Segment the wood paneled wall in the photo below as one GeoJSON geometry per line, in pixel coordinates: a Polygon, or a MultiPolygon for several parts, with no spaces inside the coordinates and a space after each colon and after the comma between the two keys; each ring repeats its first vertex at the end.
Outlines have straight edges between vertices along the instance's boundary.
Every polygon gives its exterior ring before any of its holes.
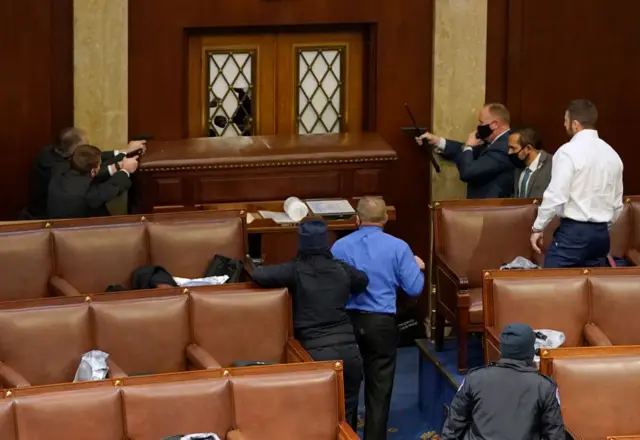
{"type": "Polygon", "coordinates": [[[205,0],[182,0],[178,6],[174,0],[130,0],[129,109],[129,134],[150,133],[157,139],[175,139],[187,136],[187,33],[197,28],[302,26],[323,24],[326,30],[339,25],[362,24],[370,26],[374,33],[368,51],[377,68],[370,72],[370,84],[365,84],[365,95],[373,96],[365,110],[372,123],[369,128],[379,132],[398,152],[399,160],[386,182],[388,202],[398,209],[398,220],[392,232],[409,241],[416,252],[426,258],[429,250],[429,228],[430,166],[427,158],[415,144],[412,136],[401,132],[399,128],[410,124],[403,106],[407,101],[421,124],[429,125],[431,120],[431,92],[433,13],[433,0],[241,0],[227,1],[205,0]]]}
{"type": "Polygon", "coordinates": [[[28,174],[32,160],[40,149],[52,141],[60,129],[73,124],[73,0],[0,0],[0,147],[3,153],[3,168],[0,174],[0,186],[3,196],[0,205],[0,220],[14,219],[27,201],[28,174]]]}
{"type": "Polygon", "coordinates": [[[532,125],[541,132],[545,149],[554,151],[568,139],[563,126],[564,111],[570,99],[585,98],[592,100],[598,108],[600,121],[598,127],[601,136],[617,150],[625,164],[625,194],[640,194],[640,174],[634,171],[640,155],[640,150],[633,138],[640,112],[637,107],[640,100],[640,28],[637,23],[640,16],[640,0],[489,0],[487,71],[487,100],[504,102],[511,111],[514,123],[532,125]]]}

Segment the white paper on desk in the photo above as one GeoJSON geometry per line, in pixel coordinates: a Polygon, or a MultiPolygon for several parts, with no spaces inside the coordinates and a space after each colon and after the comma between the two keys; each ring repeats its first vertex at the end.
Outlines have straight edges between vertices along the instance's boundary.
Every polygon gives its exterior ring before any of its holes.
{"type": "Polygon", "coordinates": [[[307,200],[306,202],[309,207],[314,214],[320,215],[343,214],[355,214],[355,211],[351,205],[348,200],[342,199],[337,199],[333,200],[329,199],[330,200],[307,200]]]}
{"type": "Polygon", "coordinates": [[[282,212],[264,211],[258,211],[261,216],[266,219],[272,219],[275,223],[280,224],[286,224],[295,223],[295,221],[289,217],[286,213],[282,212]]]}

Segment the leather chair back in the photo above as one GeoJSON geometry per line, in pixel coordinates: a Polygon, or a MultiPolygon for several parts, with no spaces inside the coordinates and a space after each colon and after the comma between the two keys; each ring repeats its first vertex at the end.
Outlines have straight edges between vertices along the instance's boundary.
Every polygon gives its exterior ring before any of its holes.
{"type": "Polygon", "coordinates": [[[174,276],[186,278],[202,278],[209,262],[216,254],[225,256],[234,259],[242,260],[245,256],[244,239],[240,239],[243,235],[243,222],[241,217],[217,220],[173,222],[169,223],[150,223],[148,227],[150,256],[151,264],[164,267],[174,276]]]}
{"type": "Polygon", "coordinates": [[[62,228],[53,230],[55,255],[58,275],[70,283],[81,292],[104,292],[109,285],[116,284],[129,286],[132,273],[140,267],[148,264],[145,224],[140,223],[128,224],[62,228]]]}
{"type": "Polygon", "coordinates": [[[15,425],[20,439],[42,439],[61,440],[71,438],[85,438],[93,440],[123,440],[124,434],[123,414],[121,404],[120,390],[115,387],[81,390],[71,392],[63,391],[18,398],[14,399],[15,425]]]}
{"type": "Polygon", "coordinates": [[[336,438],[336,427],[339,421],[339,413],[336,403],[338,390],[335,384],[335,371],[308,371],[293,375],[285,373],[262,376],[232,377],[234,413],[237,427],[247,440],[330,440],[336,438]]]}
{"type": "Polygon", "coordinates": [[[0,310],[0,333],[2,340],[0,344],[0,360],[17,371],[33,385],[40,385],[73,381],[77,369],[82,355],[93,348],[89,306],[85,303],[42,308],[21,308],[0,310]]]}
{"type": "Polygon", "coordinates": [[[125,387],[122,391],[123,403],[126,416],[126,427],[128,438],[139,440],[158,440],[170,435],[204,432],[214,432],[223,440],[226,433],[232,429],[233,420],[231,404],[231,385],[227,379],[203,379],[190,381],[148,384],[125,387]]]}
{"type": "Polygon", "coordinates": [[[279,289],[270,291],[253,291],[229,293],[208,294],[204,291],[191,291],[191,312],[193,332],[193,342],[201,347],[215,358],[223,367],[231,365],[236,360],[256,360],[282,362],[286,359],[285,347],[290,331],[290,299],[286,290],[279,289]]]}
{"type": "Polygon", "coordinates": [[[468,278],[470,287],[480,287],[482,283],[482,270],[496,269],[519,256],[531,258],[532,254],[529,242],[531,227],[536,215],[536,205],[530,204],[510,206],[485,206],[443,205],[440,210],[436,231],[438,243],[441,253],[458,273],[468,278]]]}
{"type": "Polygon", "coordinates": [[[584,356],[560,358],[553,359],[553,377],[559,386],[559,393],[564,421],[585,440],[601,440],[614,433],[618,435],[632,435],[640,432],[640,419],[638,415],[638,402],[640,402],[640,389],[637,385],[637,377],[640,377],[640,356],[607,356],[598,357],[584,356]]]}
{"type": "Polygon", "coordinates": [[[37,298],[48,296],[48,282],[53,272],[53,262],[51,258],[52,250],[51,236],[49,228],[39,230],[30,230],[18,232],[6,232],[0,233],[0,267],[2,271],[2,281],[0,285],[0,301],[37,298]]]}
{"type": "Polygon", "coordinates": [[[114,362],[128,375],[144,373],[165,373],[186,370],[186,359],[185,350],[190,341],[190,332],[187,295],[129,300],[122,300],[94,302],[91,307],[95,324],[96,349],[109,353],[114,362]]]}
{"type": "Polygon", "coordinates": [[[584,277],[548,278],[525,277],[521,278],[498,278],[493,280],[493,305],[494,323],[486,323],[487,327],[492,324],[498,336],[506,325],[515,322],[528,323],[533,329],[550,329],[564,332],[566,337],[563,347],[572,347],[582,345],[583,338],[582,334],[584,325],[589,322],[590,317],[588,279],[584,277]]]}
{"type": "Polygon", "coordinates": [[[13,406],[11,400],[0,400],[0,438],[4,440],[17,440],[17,437],[15,436],[14,421],[14,411],[13,406]]]}
{"type": "Polygon", "coordinates": [[[640,322],[637,317],[640,309],[640,276],[628,275],[619,275],[617,276],[590,276],[591,292],[591,321],[606,335],[613,345],[640,345],[640,322]]]}

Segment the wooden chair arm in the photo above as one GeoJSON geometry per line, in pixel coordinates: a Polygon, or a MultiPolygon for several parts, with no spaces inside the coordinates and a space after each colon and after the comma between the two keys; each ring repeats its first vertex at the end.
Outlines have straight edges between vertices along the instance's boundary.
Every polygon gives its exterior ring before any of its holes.
{"type": "Polygon", "coordinates": [[[109,357],[107,360],[108,371],[107,376],[109,378],[115,378],[113,379],[128,377],[128,375],[109,357]]]}
{"type": "Polygon", "coordinates": [[[342,422],[344,423],[340,423],[339,427],[338,438],[340,440],[359,440],[358,436],[353,430],[349,424],[342,422]]]}
{"type": "Polygon", "coordinates": [[[297,339],[289,339],[286,344],[286,359],[288,363],[293,363],[312,362],[314,361],[310,354],[305,350],[297,339]]]}
{"type": "Polygon", "coordinates": [[[460,304],[460,297],[466,297],[467,307],[470,307],[470,299],[468,293],[469,283],[467,277],[458,274],[452,267],[452,266],[443,256],[436,252],[434,256],[436,275],[436,292],[438,301],[447,307],[451,312],[455,312],[460,305],[464,306],[466,304],[460,304]]]}
{"type": "Polygon", "coordinates": [[[58,276],[52,276],[49,281],[49,285],[51,289],[56,296],[65,296],[69,297],[80,296],[83,294],[67,281],[62,278],[58,276]]]}
{"type": "Polygon", "coordinates": [[[4,384],[4,387],[11,388],[17,388],[28,387],[32,385],[19,373],[11,367],[1,362],[0,363],[0,384],[4,384]]]}
{"type": "Polygon", "coordinates": [[[197,369],[204,370],[209,370],[222,368],[221,364],[217,361],[205,350],[201,347],[196,344],[191,344],[186,347],[186,354],[187,358],[197,369]]]}
{"type": "Polygon", "coordinates": [[[587,342],[591,346],[613,346],[610,340],[598,326],[592,323],[589,323],[584,326],[583,331],[584,336],[587,342]]]}

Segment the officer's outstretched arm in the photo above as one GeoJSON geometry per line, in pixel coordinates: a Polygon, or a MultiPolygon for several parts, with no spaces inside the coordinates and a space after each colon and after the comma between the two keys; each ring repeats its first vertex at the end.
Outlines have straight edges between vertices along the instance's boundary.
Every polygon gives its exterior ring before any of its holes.
{"type": "Polygon", "coordinates": [[[464,435],[471,425],[471,416],[473,408],[473,402],[470,396],[468,381],[464,380],[453,399],[450,408],[449,413],[444,425],[440,439],[443,440],[457,440],[462,439],[464,435]]]}
{"type": "Polygon", "coordinates": [[[548,440],[565,440],[565,429],[561,412],[560,403],[557,387],[553,387],[546,394],[544,401],[543,411],[541,419],[541,431],[542,437],[548,440]]]}

